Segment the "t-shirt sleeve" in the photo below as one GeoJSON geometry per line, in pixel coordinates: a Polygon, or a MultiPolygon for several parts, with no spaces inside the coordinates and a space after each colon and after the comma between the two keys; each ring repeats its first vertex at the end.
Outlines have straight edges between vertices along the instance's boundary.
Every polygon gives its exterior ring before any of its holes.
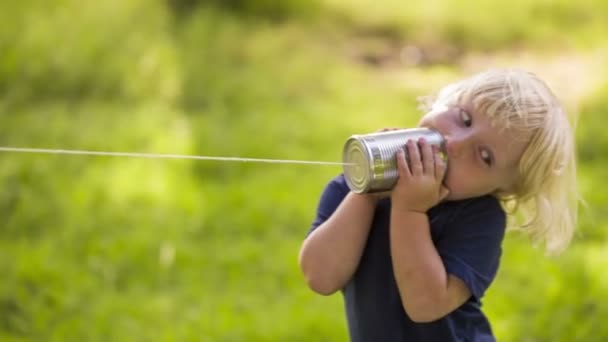
{"type": "Polygon", "coordinates": [[[315,218],[313,221],[308,234],[309,234],[330,217],[342,201],[350,191],[342,174],[333,178],[326,186],[320,198],[315,218]]]}
{"type": "Polygon", "coordinates": [[[506,215],[499,202],[494,197],[484,197],[472,201],[464,205],[446,224],[443,235],[436,245],[445,266],[447,273],[454,275],[463,281],[477,300],[481,299],[496,275],[502,251],[501,247],[505,232],[506,222],[506,215]]]}

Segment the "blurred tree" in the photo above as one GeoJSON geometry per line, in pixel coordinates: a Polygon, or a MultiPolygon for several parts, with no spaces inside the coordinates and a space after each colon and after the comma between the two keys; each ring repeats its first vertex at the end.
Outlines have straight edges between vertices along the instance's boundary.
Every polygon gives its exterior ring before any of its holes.
{"type": "Polygon", "coordinates": [[[174,14],[180,16],[192,12],[194,8],[205,5],[215,6],[221,8],[244,15],[248,15],[264,17],[274,20],[283,20],[289,17],[298,16],[307,16],[312,15],[320,9],[320,4],[318,0],[167,0],[167,4],[174,14]]]}

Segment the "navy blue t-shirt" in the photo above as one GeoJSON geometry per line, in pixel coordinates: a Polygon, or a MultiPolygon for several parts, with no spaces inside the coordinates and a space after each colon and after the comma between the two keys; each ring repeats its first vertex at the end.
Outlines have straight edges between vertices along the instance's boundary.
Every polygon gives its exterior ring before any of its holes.
{"type": "MultiPolygon", "coordinates": [[[[404,310],[392,269],[389,237],[390,199],[381,200],[377,206],[372,225],[362,257],[354,275],[342,290],[344,298],[350,338],[352,342],[399,341],[495,341],[490,325],[481,309],[481,298],[495,277],[501,254],[501,244],[505,233],[506,215],[498,200],[490,195],[466,200],[442,202],[428,211],[432,238],[448,273],[460,278],[468,287],[472,295],[462,306],[441,319],[427,323],[416,323],[409,318],[404,310]]],[[[316,218],[309,233],[330,217],[349,191],[343,175],[333,179],[324,190],[319,204],[316,218]]]]}

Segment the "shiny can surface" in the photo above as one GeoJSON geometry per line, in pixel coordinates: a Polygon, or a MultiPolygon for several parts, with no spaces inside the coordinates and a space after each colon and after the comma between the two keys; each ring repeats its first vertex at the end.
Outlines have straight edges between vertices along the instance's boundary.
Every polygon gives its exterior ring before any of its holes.
{"type": "Polygon", "coordinates": [[[408,140],[417,140],[424,137],[429,144],[437,146],[445,161],[445,142],[441,134],[436,131],[425,128],[412,128],[359,135],[354,135],[348,138],[343,149],[343,169],[345,178],[350,190],[356,193],[370,193],[390,190],[397,183],[398,175],[396,156],[396,152],[404,147],[408,140]]]}

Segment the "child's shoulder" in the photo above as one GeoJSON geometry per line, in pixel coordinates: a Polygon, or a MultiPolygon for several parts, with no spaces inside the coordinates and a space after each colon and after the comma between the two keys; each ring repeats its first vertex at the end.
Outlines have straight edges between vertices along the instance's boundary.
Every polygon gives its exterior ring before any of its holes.
{"type": "Polygon", "coordinates": [[[335,176],[326,184],[325,191],[335,191],[340,192],[345,194],[349,192],[350,190],[347,183],[343,173],[342,173],[335,176]]]}
{"type": "Polygon", "coordinates": [[[504,212],[501,203],[499,199],[492,195],[486,195],[482,196],[476,197],[460,200],[444,202],[458,208],[468,211],[474,210],[475,211],[495,211],[504,212]]]}
{"type": "Polygon", "coordinates": [[[432,209],[435,213],[440,214],[448,221],[455,221],[486,220],[489,218],[499,222],[506,222],[506,213],[499,199],[491,195],[483,196],[460,200],[442,202],[437,206],[432,209]]]}

